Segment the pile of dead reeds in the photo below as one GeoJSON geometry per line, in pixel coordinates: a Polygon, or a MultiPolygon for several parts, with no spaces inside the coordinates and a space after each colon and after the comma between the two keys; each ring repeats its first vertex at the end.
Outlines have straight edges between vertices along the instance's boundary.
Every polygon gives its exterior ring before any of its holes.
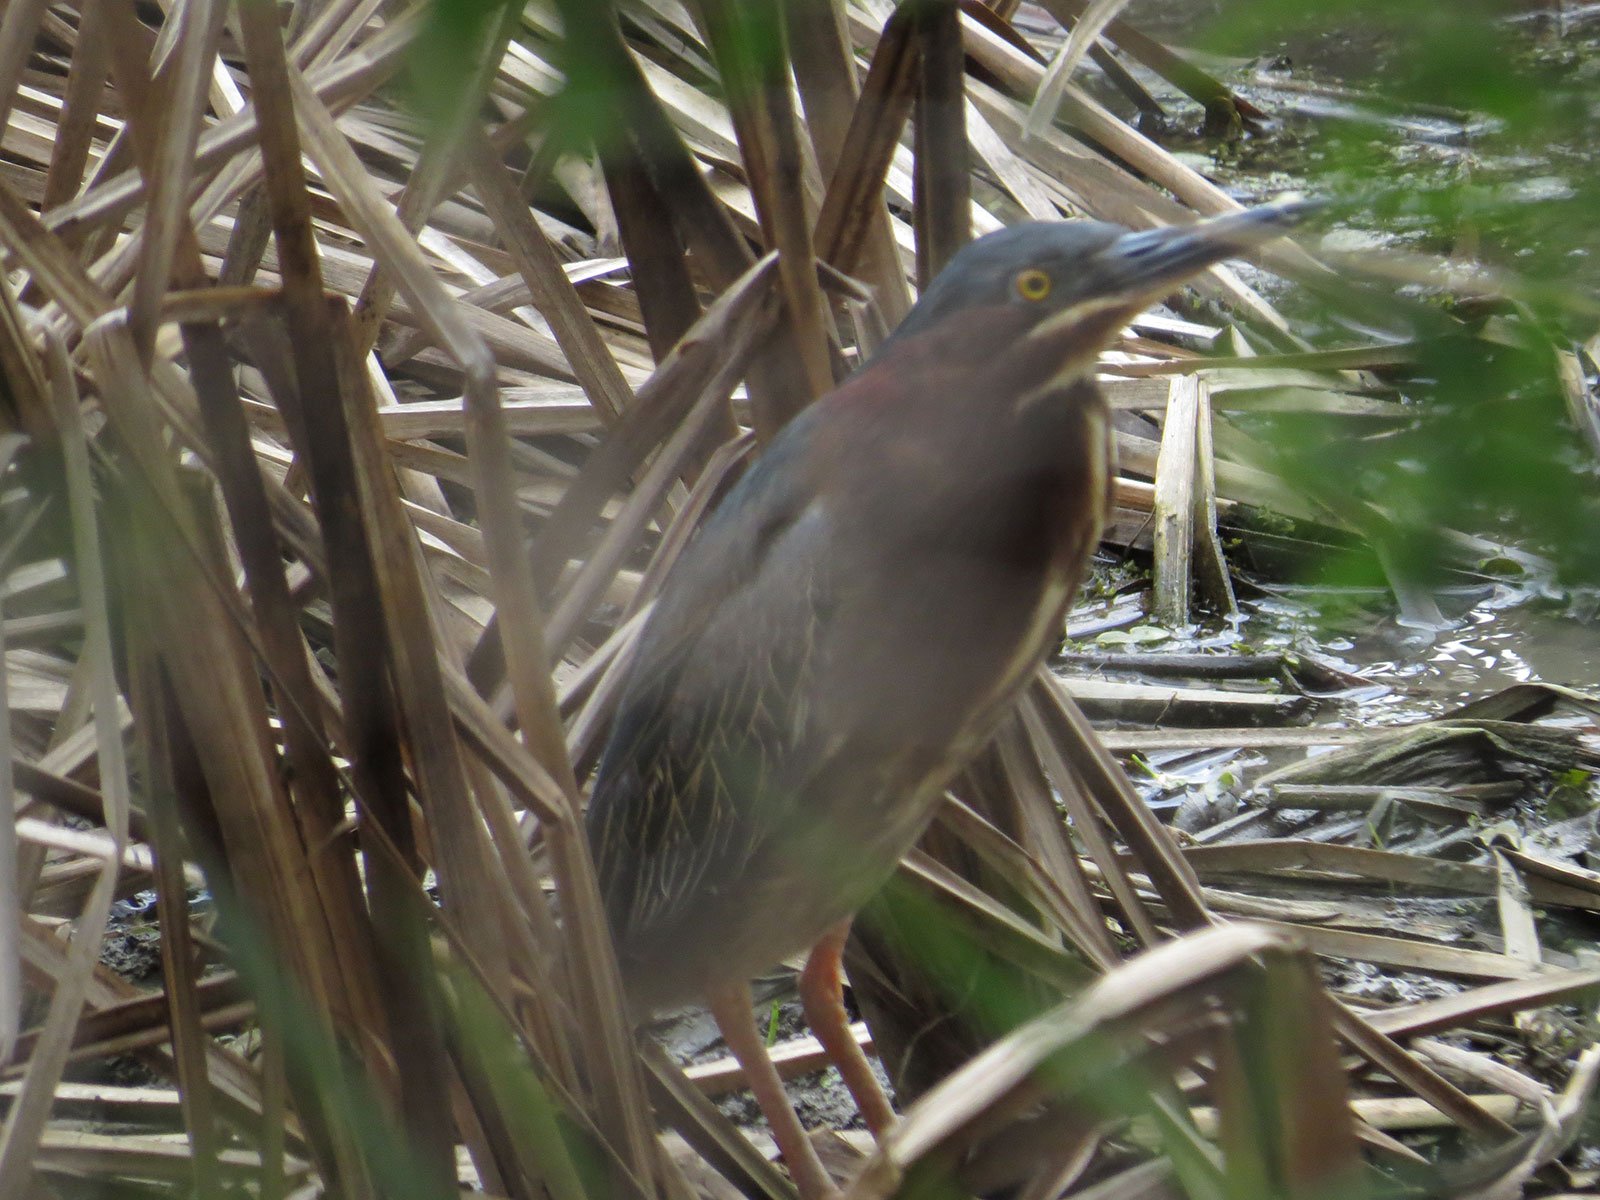
{"type": "MultiPolygon", "coordinates": [[[[1141,226],[1229,209],[1228,197],[1074,87],[1055,125],[1024,133],[1045,58],[1010,21],[1015,4],[801,0],[768,9],[722,0],[539,3],[493,11],[456,58],[419,60],[460,78],[422,122],[396,83],[432,19],[420,4],[11,0],[0,17],[0,370],[0,590],[4,611],[0,720],[0,867],[0,1197],[139,1184],[158,1193],[438,1197],[464,1178],[503,1196],[786,1195],[789,1185],[703,1097],[718,1084],[637,1046],[626,1024],[577,814],[637,616],[729,473],[904,314],[914,291],[967,236],[1013,220],[1088,214],[1141,226]],[[150,888],[160,939],[154,986],[135,986],[100,960],[118,902],[150,888]],[[132,1054],[157,1082],[123,1087],[62,1081],[71,1064],[132,1054]],[[563,72],[583,69],[599,145],[577,139],[563,72]],[[656,1139],[658,1115],[693,1149],[656,1139]]],[[[854,1184],[861,1199],[932,1186],[1022,1185],[1024,1196],[1354,1193],[1423,1159],[1389,1129],[1455,1128],[1484,1188],[1525,1179],[1566,1145],[1597,1062],[1585,1052],[1562,1092],[1442,1034],[1574,997],[1600,973],[1540,957],[1537,934],[1470,951],[1406,932],[1351,932],[1329,908],[1201,888],[1195,871],[1500,894],[1508,930],[1530,931],[1532,903],[1595,908],[1595,881],[1501,853],[1496,872],[1285,840],[1182,851],[1143,805],[1060,681],[1044,676],[903,873],[904,894],[1030,990],[1032,1018],[922,1097],[854,1184]],[[1369,1012],[1325,993],[1312,951],[1473,982],[1467,990],[1369,1012]]],[[[1218,269],[1202,283],[1234,322],[1141,321],[1107,361],[1124,462],[1112,544],[1154,543],[1157,615],[1184,620],[1194,578],[1219,605],[1232,603],[1217,530],[1238,508],[1263,507],[1365,537],[1382,514],[1282,477],[1227,412],[1282,407],[1381,419],[1399,403],[1365,373],[1398,351],[1312,353],[1235,274],[1218,269]]],[[[1183,60],[1115,22],[1095,60],[1142,104],[1156,77],[1212,109],[1233,99],[1183,60]]],[[[880,971],[881,1043],[928,1019],[909,967],[880,971]]],[[[1297,276],[1324,270],[1290,246],[1268,264],[1297,276]]],[[[1525,710],[1480,722],[1503,739],[1525,710]]],[[[1044,5],[1069,23],[1080,3],[1044,5]]]]}

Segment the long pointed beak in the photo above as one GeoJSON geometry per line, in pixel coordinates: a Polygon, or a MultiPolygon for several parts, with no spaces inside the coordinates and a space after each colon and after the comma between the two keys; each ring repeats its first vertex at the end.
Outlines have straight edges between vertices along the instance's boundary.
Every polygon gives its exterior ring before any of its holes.
{"type": "Polygon", "coordinates": [[[1324,204],[1316,200],[1296,199],[1261,206],[1187,225],[1132,232],[1119,237],[1096,256],[1106,277],[1106,291],[1132,301],[1153,300],[1168,293],[1176,285],[1213,264],[1238,255],[1285,232],[1324,204]]]}
{"type": "Polygon", "coordinates": [[[1188,225],[1125,233],[1106,245],[1084,265],[1096,281],[1094,294],[1040,321],[1026,336],[1031,343],[1053,343],[1062,335],[1084,328],[1086,321],[1105,326],[1107,336],[1121,323],[1174,291],[1179,284],[1213,264],[1243,254],[1255,246],[1280,235],[1310,213],[1323,207],[1322,201],[1295,199],[1261,206],[1188,225]]]}

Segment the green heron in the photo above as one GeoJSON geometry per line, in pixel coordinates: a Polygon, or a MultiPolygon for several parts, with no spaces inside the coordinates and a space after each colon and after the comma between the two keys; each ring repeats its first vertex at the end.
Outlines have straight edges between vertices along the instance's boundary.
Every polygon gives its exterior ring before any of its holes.
{"type": "Polygon", "coordinates": [[[891,1125],[894,1114],[849,1032],[841,997],[840,956],[851,916],[874,894],[927,825],[948,781],[981,747],[1051,646],[1101,531],[1114,464],[1108,413],[1094,380],[1099,351],[1133,316],[1195,273],[1278,233],[1304,206],[1287,202],[1182,227],[1136,232],[1094,221],[1019,224],[974,241],[955,255],[900,326],[861,369],[791,422],[723,501],[669,575],[640,637],[589,806],[588,831],[631,1005],[642,1012],[704,996],[747,1077],[803,1197],[815,1200],[833,1187],[793,1112],[755,1026],[748,980],[787,956],[812,948],[799,984],[807,1020],[843,1074],[875,1135],[891,1125]]]}

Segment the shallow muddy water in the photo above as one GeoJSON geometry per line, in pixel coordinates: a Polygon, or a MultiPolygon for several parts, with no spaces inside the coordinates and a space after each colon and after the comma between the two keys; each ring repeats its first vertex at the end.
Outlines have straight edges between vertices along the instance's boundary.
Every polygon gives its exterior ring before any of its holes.
{"type": "MultiPolygon", "coordinates": [[[[1404,25],[1384,31],[1353,11],[1341,18],[1234,0],[1135,0],[1123,14],[1128,23],[1185,53],[1267,114],[1261,126],[1224,140],[1203,137],[1199,107],[1141,68],[1133,72],[1167,110],[1168,120],[1151,134],[1240,201],[1259,201],[1289,190],[1375,196],[1370,212],[1358,210],[1328,237],[1343,248],[1393,246],[1446,254],[1461,252],[1573,288],[1600,292],[1600,220],[1592,219],[1600,191],[1600,77],[1600,4],[1520,4],[1499,8],[1488,25],[1500,48],[1505,87],[1536,90],[1549,115],[1548,139],[1534,144],[1500,122],[1459,107],[1396,100],[1390,88],[1427,70],[1426,46],[1408,40],[1404,25]],[[1452,198],[1443,209],[1432,201],[1447,187],[1452,198]]],[[[1439,599],[1449,627],[1430,631],[1403,625],[1389,596],[1357,597],[1300,589],[1263,577],[1270,594],[1250,602],[1237,625],[1196,630],[1195,645],[1215,650],[1305,649],[1326,656],[1387,690],[1320,704],[1312,720],[1389,723],[1429,716],[1515,683],[1542,682],[1585,690],[1600,686],[1600,603],[1538,579],[1503,583],[1486,577],[1439,599]]],[[[1300,306],[1295,287],[1258,273],[1250,275],[1293,320],[1300,306]]],[[[1107,104],[1131,115],[1131,104],[1086,66],[1086,76],[1107,104]]],[[[1024,17],[1035,37],[1060,37],[1052,19],[1039,11],[1024,17]]]]}

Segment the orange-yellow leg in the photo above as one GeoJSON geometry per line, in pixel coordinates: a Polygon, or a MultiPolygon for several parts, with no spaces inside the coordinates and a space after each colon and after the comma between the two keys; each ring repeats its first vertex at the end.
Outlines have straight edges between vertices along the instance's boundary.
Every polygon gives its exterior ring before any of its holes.
{"type": "Polygon", "coordinates": [[[714,991],[709,998],[709,1008],[732,1054],[740,1064],[751,1091],[766,1118],[802,1200],[837,1200],[839,1193],[808,1138],[791,1103],[754,1018],[752,997],[748,984],[740,983],[714,991]]]}
{"type": "Polygon", "coordinates": [[[807,1022],[829,1058],[838,1069],[873,1137],[880,1141],[895,1122],[896,1116],[867,1058],[852,1033],[843,998],[842,958],[851,923],[846,919],[828,930],[812,949],[799,979],[799,992],[807,1022]]]}

